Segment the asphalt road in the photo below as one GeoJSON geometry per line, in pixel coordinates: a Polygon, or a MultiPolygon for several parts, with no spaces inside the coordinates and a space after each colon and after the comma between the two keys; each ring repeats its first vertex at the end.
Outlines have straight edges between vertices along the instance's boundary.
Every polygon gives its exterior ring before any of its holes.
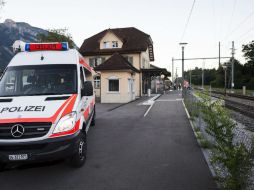
{"type": "Polygon", "coordinates": [[[206,190],[215,189],[215,185],[210,172],[192,131],[183,107],[181,101],[178,101],[179,95],[174,94],[172,95],[164,95],[159,98],[145,118],[143,116],[149,106],[139,106],[140,100],[123,106],[111,111],[107,111],[116,105],[97,105],[97,115],[96,126],[88,131],[88,156],[87,161],[84,167],[79,169],[73,169],[67,166],[63,162],[51,164],[36,165],[0,172],[0,190],[67,190],[71,189],[76,190],[161,190],[206,190]]]}

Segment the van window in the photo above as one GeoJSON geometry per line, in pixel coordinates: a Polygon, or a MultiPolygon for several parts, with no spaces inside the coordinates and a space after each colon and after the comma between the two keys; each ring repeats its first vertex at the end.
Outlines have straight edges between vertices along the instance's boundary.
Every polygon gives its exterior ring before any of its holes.
{"type": "Polygon", "coordinates": [[[73,65],[60,64],[56,65],[40,65],[18,66],[8,67],[2,78],[0,82],[0,96],[22,96],[43,95],[53,95],[68,94],[72,94],[77,93],[77,66],[73,64],[73,65]]]}
{"type": "Polygon", "coordinates": [[[84,68],[80,67],[80,77],[81,85],[81,89],[84,89],[84,80],[85,82],[84,78],[84,74],[83,69],[84,68]]]}

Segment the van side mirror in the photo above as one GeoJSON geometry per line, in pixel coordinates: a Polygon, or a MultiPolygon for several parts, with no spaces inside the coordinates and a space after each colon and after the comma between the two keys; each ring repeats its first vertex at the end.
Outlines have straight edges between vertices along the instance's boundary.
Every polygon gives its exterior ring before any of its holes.
{"type": "Polygon", "coordinates": [[[93,86],[91,81],[85,81],[84,83],[84,87],[85,88],[81,89],[81,94],[82,98],[84,96],[93,96],[93,86]]]}

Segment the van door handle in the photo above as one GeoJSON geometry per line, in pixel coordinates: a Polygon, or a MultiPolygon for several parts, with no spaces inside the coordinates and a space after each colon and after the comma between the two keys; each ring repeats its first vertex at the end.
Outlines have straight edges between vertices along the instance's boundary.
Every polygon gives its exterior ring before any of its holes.
{"type": "Polygon", "coordinates": [[[79,111],[81,112],[84,112],[85,110],[83,108],[79,111]]]}

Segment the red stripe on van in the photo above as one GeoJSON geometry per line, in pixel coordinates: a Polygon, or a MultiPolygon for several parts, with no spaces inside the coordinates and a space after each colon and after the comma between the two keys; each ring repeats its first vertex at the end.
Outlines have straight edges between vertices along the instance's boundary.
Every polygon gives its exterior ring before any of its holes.
{"type": "Polygon", "coordinates": [[[86,121],[87,121],[87,120],[89,117],[89,105],[86,110],[84,112],[84,117],[86,121]]]}
{"type": "Polygon", "coordinates": [[[72,129],[68,131],[63,132],[50,135],[50,138],[63,136],[70,135],[75,133],[79,130],[80,122],[80,118],[76,123],[73,129],[72,129]]]}
{"type": "Polygon", "coordinates": [[[88,71],[92,72],[91,67],[86,63],[84,59],[80,57],[79,59],[79,63],[83,65],[88,71]]]}
{"type": "Polygon", "coordinates": [[[54,123],[59,115],[63,109],[72,98],[73,97],[75,96],[75,94],[73,95],[67,99],[55,113],[54,115],[48,118],[24,118],[8,119],[0,119],[0,123],[12,123],[29,122],[50,122],[54,123]]]}
{"type": "Polygon", "coordinates": [[[62,117],[72,112],[74,106],[77,96],[77,94],[75,94],[72,99],[71,99],[63,112],[61,116],[62,117]]]}

